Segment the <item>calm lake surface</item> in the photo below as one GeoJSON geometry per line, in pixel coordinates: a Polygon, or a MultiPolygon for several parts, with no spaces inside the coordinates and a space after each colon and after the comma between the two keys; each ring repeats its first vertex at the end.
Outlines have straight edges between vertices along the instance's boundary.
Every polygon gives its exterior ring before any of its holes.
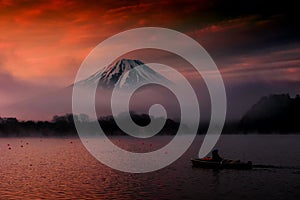
{"type": "MultiPolygon", "coordinates": [[[[132,174],[116,171],[102,164],[90,155],[78,138],[0,138],[0,199],[299,199],[300,193],[300,135],[223,135],[216,146],[219,150],[221,155],[226,158],[237,159],[245,161],[251,160],[255,164],[264,164],[288,167],[281,169],[255,169],[247,171],[225,170],[215,171],[207,169],[200,169],[192,168],[190,158],[195,157],[199,150],[203,137],[199,135],[189,150],[178,160],[171,165],[159,171],[143,174],[132,174]]],[[[122,136],[110,138],[114,143],[125,149],[144,152],[159,148],[171,140],[173,136],[157,136],[150,140],[132,139],[128,137],[122,136]]]]}

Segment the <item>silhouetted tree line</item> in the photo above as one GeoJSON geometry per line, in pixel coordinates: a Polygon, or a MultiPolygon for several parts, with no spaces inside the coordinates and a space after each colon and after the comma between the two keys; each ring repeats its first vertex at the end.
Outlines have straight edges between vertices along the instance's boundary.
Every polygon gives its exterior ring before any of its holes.
{"type": "MultiPolygon", "coordinates": [[[[75,119],[80,123],[82,123],[88,127],[88,124],[98,122],[103,130],[107,135],[124,135],[123,131],[119,128],[115,121],[113,116],[100,117],[97,121],[90,120],[88,116],[83,114],[79,115],[66,114],[62,116],[54,116],[51,121],[19,121],[15,118],[0,118],[0,136],[5,137],[15,137],[38,136],[76,136],[77,134],[76,128],[74,122],[75,119]]],[[[148,115],[144,114],[138,115],[140,114],[131,113],[131,118],[137,125],[144,126],[148,125],[150,122],[150,120],[162,120],[159,118],[152,118],[148,115]]],[[[179,124],[173,120],[167,119],[165,124],[160,134],[174,134],[178,131],[179,124]]]]}
{"type": "MultiPolygon", "coordinates": [[[[300,96],[297,94],[295,98],[291,98],[288,94],[284,94],[276,95],[275,94],[262,98],[244,115],[240,121],[226,121],[223,129],[223,133],[229,134],[246,133],[300,133],[300,125],[299,121],[300,117],[300,96]]],[[[77,115],[67,114],[62,116],[54,116],[51,121],[19,121],[15,118],[0,118],[0,136],[4,137],[17,136],[23,137],[26,136],[76,136],[77,132],[75,127],[74,120],[87,125],[98,122],[106,135],[123,135],[125,134],[118,126],[113,116],[102,117],[94,121],[90,120],[88,116],[83,114],[77,115]]],[[[145,114],[137,114],[133,112],[129,114],[131,118],[138,126],[145,126],[149,124],[151,120],[163,120],[160,118],[155,118],[145,114]]],[[[173,135],[177,133],[180,123],[171,119],[167,119],[163,128],[159,134],[162,135],[164,134],[173,135]]],[[[200,122],[198,130],[198,134],[205,134],[208,128],[209,122],[200,122]]],[[[123,115],[118,116],[120,120],[125,120],[123,115]]]]}
{"type": "Polygon", "coordinates": [[[63,116],[54,116],[52,120],[50,121],[31,121],[33,120],[25,121],[20,121],[15,118],[1,118],[0,116],[0,136],[8,137],[11,136],[21,136],[19,137],[26,136],[54,136],[69,135],[73,135],[75,132],[75,127],[72,114],[67,114],[63,116]]]}
{"type": "MultiPolygon", "coordinates": [[[[98,120],[99,123],[104,132],[108,134],[109,135],[125,135],[125,134],[120,128],[112,116],[106,116],[108,117],[103,117],[98,120]]],[[[134,123],[141,127],[146,126],[152,121],[150,120],[163,120],[160,118],[155,118],[145,114],[138,115],[138,114],[131,113],[130,116],[134,123]]],[[[180,124],[177,122],[171,119],[166,119],[166,121],[163,128],[162,129],[159,134],[162,135],[167,135],[165,134],[171,135],[176,134],[177,131],[180,124]]],[[[118,116],[120,121],[121,120],[126,117],[122,116],[118,116]]]]}

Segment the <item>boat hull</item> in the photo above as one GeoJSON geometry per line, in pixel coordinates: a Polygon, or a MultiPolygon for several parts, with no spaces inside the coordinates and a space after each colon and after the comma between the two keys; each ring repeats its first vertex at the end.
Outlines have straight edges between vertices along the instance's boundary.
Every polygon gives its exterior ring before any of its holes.
{"type": "Polygon", "coordinates": [[[242,170],[247,169],[252,169],[252,163],[250,162],[245,163],[243,162],[226,161],[222,162],[210,161],[199,159],[191,159],[191,160],[193,167],[201,168],[214,169],[238,169],[242,170]]]}

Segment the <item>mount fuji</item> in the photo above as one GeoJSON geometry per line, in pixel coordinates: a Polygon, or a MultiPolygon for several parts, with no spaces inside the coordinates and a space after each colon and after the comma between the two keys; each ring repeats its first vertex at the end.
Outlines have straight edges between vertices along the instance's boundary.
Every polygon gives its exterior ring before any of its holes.
{"type": "Polygon", "coordinates": [[[142,62],[138,60],[125,59],[121,59],[116,62],[109,65],[102,70],[97,72],[86,79],[79,82],[77,84],[85,86],[88,86],[99,81],[98,86],[106,89],[115,88],[113,87],[120,88],[126,88],[145,82],[158,82],[168,84],[172,84],[172,82],[149,67],[142,62]]]}
{"type": "MultiPolygon", "coordinates": [[[[117,88],[126,93],[128,88],[144,82],[154,82],[170,84],[175,84],[170,80],[169,80],[159,73],[149,67],[139,60],[121,59],[111,64],[87,78],[75,83],[79,88],[88,93],[91,86],[97,84],[97,91],[95,97],[96,110],[98,111],[99,116],[106,116],[111,115],[111,101],[112,89],[117,88]]],[[[48,119],[55,115],[61,115],[72,112],[72,93],[74,84],[73,84],[55,92],[31,98],[14,104],[5,109],[5,112],[22,119],[27,119],[27,118],[35,120],[48,119]]],[[[148,113],[148,107],[158,102],[166,107],[176,105],[178,105],[172,92],[165,88],[154,84],[136,91],[134,97],[131,101],[131,105],[130,109],[135,112],[140,113],[148,113]]],[[[172,113],[174,109],[170,109],[172,111],[172,113]]],[[[174,113],[178,111],[175,110],[174,113]]]]}

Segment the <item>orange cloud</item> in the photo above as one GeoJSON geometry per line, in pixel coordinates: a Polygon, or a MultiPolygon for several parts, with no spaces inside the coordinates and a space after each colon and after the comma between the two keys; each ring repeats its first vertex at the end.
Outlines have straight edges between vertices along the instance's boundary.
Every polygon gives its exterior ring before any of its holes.
{"type": "MultiPolygon", "coordinates": [[[[211,1],[206,0],[196,1],[173,1],[169,0],[159,1],[85,1],[81,0],[77,1],[59,0],[49,1],[22,1],[6,0],[0,2],[0,25],[1,29],[0,40],[0,72],[12,77],[9,81],[14,80],[47,87],[64,87],[71,84],[81,63],[93,47],[108,37],[121,31],[143,26],[157,26],[169,28],[185,32],[203,45],[216,61],[222,72],[226,76],[242,76],[260,71],[263,77],[268,77],[268,73],[273,76],[275,72],[270,71],[275,68],[295,76],[299,72],[291,73],[295,68],[298,62],[295,56],[299,51],[292,48],[281,50],[285,52],[273,51],[269,55],[272,59],[268,61],[268,56],[264,57],[254,54],[246,55],[239,52],[261,42],[256,34],[261,31],[261,27],[270,26],[274,21],[267,19],[262,19],[256,15],[228,19],[219,21],[214,19],[213,13],[206,17],[202,14],[211,6],[211,1]],[[291,60],[282,60],[289,57],[291,60]],[[209,18],[209,22],[204,21],[209,18]]],[[[189,76],[193,76],[189,71],[185,71],[189,76]]]]}
{"type": "Polygon", "coordinates": [[[22,1],[3,1],[0,8],[0,25],[2,28],[0,39],[0,51],[5,52],[7,62],[2,64],[1,68],[15,77],[23,80],[41,82],[48,84],[54,78],[60,80],[55,82],[62,85],[71,82],[71,78],[75,73],[79,66],[80,62],[89,52],[92,48],[104,39],[114,34],[127,29],[142,26],[162,26],[167,27],[180,22],[187,12],[196,12],[199,5],[184,4],[170,1],[156,2],[147,1],[140,3],[135,2],[129,3],[105,1],[92,1],[89,3],[81,1],[54,0],[56,1],[35,1],[23,3],[22,1]],[[182,13],[176,11],[178,5],[185,9],[182,13]]]}

